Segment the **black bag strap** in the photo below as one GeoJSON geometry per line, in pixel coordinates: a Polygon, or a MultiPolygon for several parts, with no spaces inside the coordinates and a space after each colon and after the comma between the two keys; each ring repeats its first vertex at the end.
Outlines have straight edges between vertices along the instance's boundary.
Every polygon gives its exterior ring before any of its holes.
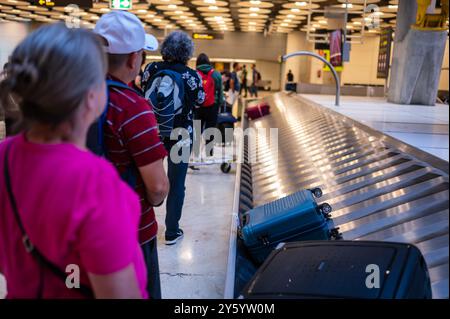
{"type": "MultiPolygon", "coordinates": [[[[20,217],[18,210],[16,201],[12,191],[11,179],[9,171],[8,158],[9,153],[12,142],[9,142],[6,147],[4,162],[4,173],[6,185],[6,188],[11,206],[14,216],[22,234],[22,241],[27,253],[31,254],[38,262],[41,265],[45,266],[50,270],[65,283],[67,276],[67,274],[55,265],[44,256],[31,241],[26,232],[20,217]]],[[[79,291],[86,297],[93,298],[93,292],[91,288],[80,283],[79,291]]]]}

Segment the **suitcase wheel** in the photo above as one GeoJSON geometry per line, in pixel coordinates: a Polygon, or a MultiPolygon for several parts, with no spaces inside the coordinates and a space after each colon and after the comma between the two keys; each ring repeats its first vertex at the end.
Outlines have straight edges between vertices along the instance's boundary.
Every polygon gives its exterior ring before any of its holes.
{"type": "Polygon", "coordinates": [[[314,196],[315,198],[319,198],[322,197],[323,193],[321,189],[319,188],[315,188],[310,190],[314,196]]]}
{"type": "Polygon", "coordinates": [[[339,227],[331,229],[329,233],[331,238],[335,239],[336,240],[342,240],[343,238],[342,233],[339,232],[339,227]]]}
{"type": "Polygon", "coordinates": [[[220,169],[221,167],[221,171],[225,174],[228,174],[231,170],[231,165],[228,163],[222,163],[220,169]]]}
{"type": "Polygon", "coordinates": [[[325,218],[326,217],[332,216],[330,214],[332,210],[332,208],[328,203],[324,203],[319,206],[319,208],[321,213],[324,214],[325,218]]]}

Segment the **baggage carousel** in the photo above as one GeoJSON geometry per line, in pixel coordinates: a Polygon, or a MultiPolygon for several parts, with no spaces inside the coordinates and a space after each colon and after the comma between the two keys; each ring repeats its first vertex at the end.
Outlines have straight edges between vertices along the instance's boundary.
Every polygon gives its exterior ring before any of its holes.
{"type": "Polygon", "coordinates": [[[266,99],[271,106],[271,115],[249,122],[243,117],[242,128],[278,128],[278,148],[271,147],[271,139],[266,136],[259,136],[256,140],[256,152],[249,152],[248,140],[241,144],[240,152],[244,156],[246,164],[238,164],[233,217],[231,230],[225,298],[234,298],[238,296],[247,266],[237,235],[240,214],[251,208],[267,203],[302,189],[320,187],[324,192],[318,203],[328,202],[333,208],[332,216],[334,225],[338,227],[346,240],[369,240],[412,243],[417,246],[423,254],[428,265],[434,298],[449,298],[449,168],[447,162],[368,127],[347,117],[294,94],[278,93],[266,99]]]}

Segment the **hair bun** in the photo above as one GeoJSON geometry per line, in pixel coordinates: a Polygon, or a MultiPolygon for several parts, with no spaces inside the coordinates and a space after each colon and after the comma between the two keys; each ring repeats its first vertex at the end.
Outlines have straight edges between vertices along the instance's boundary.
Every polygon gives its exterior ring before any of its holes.
{"type": "Polygon", "coordinates": [[[26,60],[22,62],[9,62],[7,66],[5,71],[7,80],[8,80],[12,91],[19,94],[23,93],[34,86],[37,83],[39,74],[37,67],[33,64],[26,60]]]}

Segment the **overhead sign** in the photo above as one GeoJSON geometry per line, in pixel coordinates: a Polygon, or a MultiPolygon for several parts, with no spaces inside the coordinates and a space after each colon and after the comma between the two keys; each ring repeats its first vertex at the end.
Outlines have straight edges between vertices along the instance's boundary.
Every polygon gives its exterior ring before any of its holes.
{"type": "Polygon", "coordinates": [[[393,37],[393,28],[386,28],[381,31],[380,37],[379,52],[378,59],[377,74],[377,78],[387,79],[389,75],[390,63],[391,52],[391,48],[393,37]]]}
{"type": "MultiPolygon", "coordinates": [[[[324,57],[327,61],[331,63],[330,54],[330,50],[328,49],[326,50],[319,50],[319,54],[324,57]]],[[[334,69],[338,72],[342,72],[343,70],[343,65],[339,66],[335,66],[334,69]]],[[[323,71],[331,71],[331,70],[328,65],[327,66],[324,62],[323,71]]]]}
{"type": "Polygon", "coordinates": [[[76,5],[81,8],[92,8],[92,4],[93,0],[33,0],[29,2],[32,5],[47,7],[53,7],[55,6],[62,7],[70,5],[76,5]]]}
{"type": "Polygon", "coordinates": [[[193,33],[192,36],[193,39],[200,40],[210,40],[223,39],[223,34],[219,33],[193,33]]]}
{"type": "Polygon", "coordinates": [[[110,0],[110,7],[111,9],[122,10],[131,10],[132,8],[132,0],[110,0]]]}
{"type": "Polygon", "coordinates": [[[51,7],[55,6],[55,2],[51,0],[38,0],[37,4],[39,4],[41,6],[51,7]]]}

